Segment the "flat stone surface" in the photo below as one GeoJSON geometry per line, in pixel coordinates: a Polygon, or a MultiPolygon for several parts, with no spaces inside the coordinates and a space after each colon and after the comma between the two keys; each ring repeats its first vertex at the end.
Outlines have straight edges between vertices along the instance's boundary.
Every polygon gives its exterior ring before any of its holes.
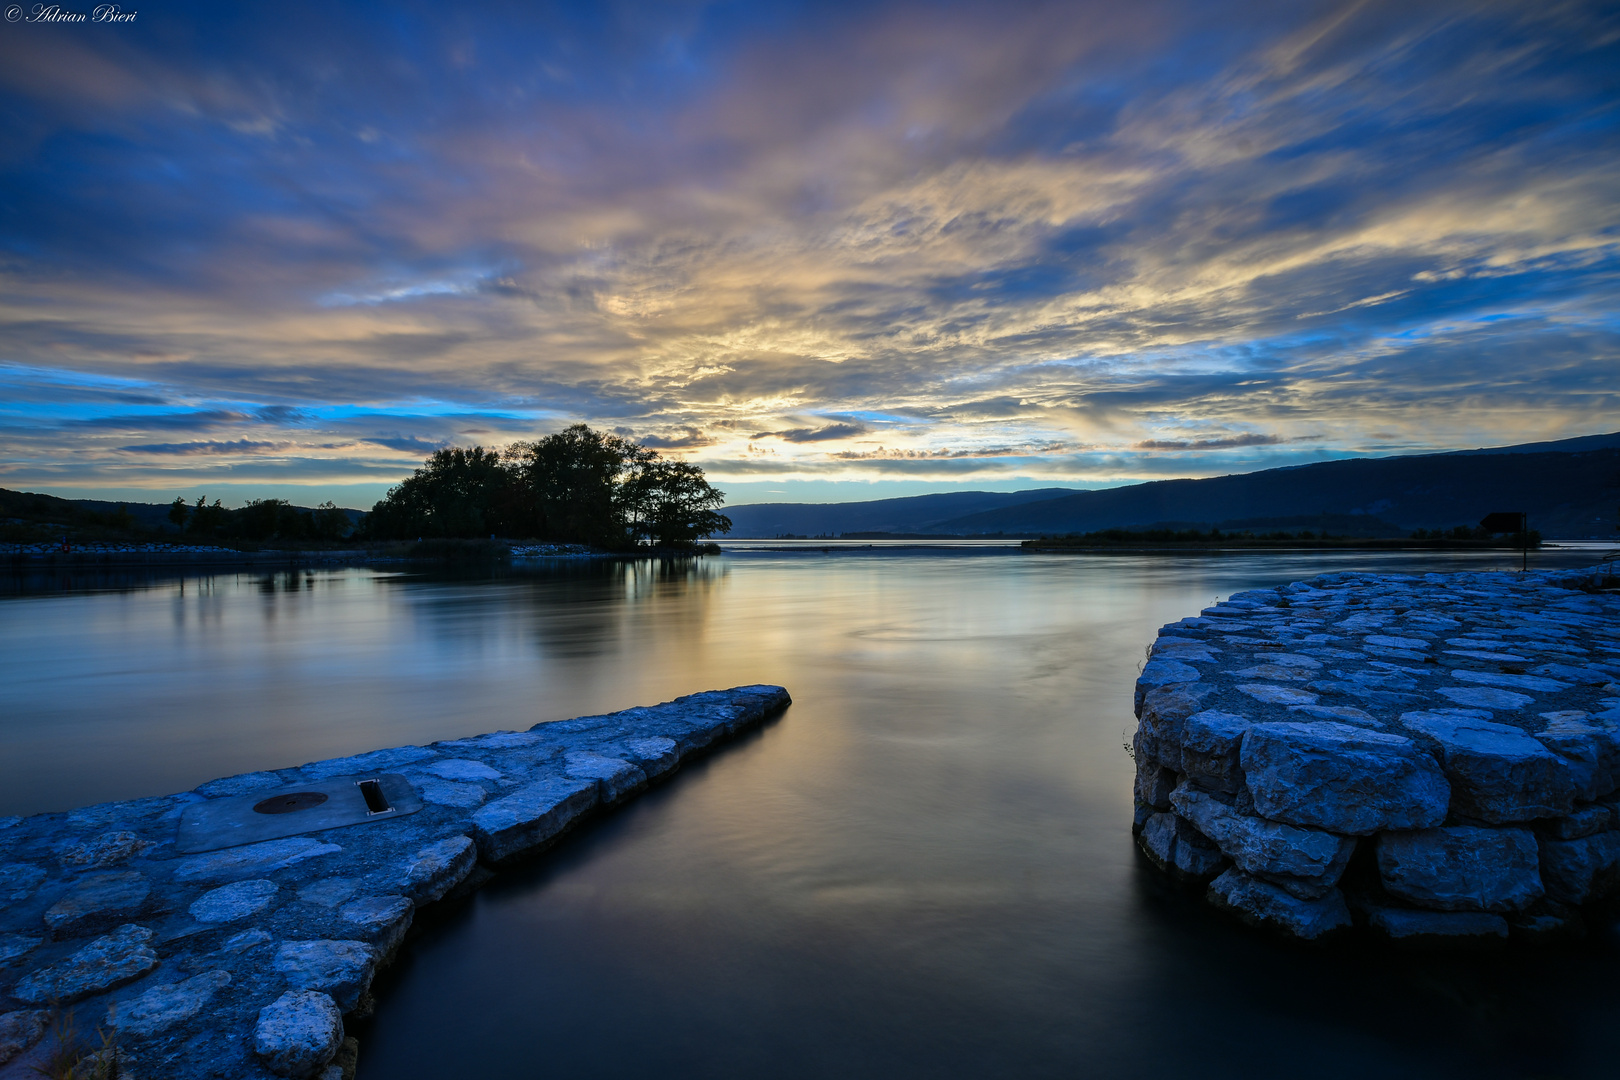
{"type": "Polygon", "coordinates": [[[119,1003],[109,1010],[107,1023],[124,1036],[149,1036],[197,1015],[218,992],[230,984],[232,976],[226,971],[207,971],[178,983],[154,986],[138,997],[119,1003]]]}
{"type": "Polygon", "coordinates": [[[58,852],[58,861],[64,868],[104,868],[118,865],[126,862],[149,846],[149,842],[128,831],[107,832],[91,841],[66,845],[58,852]]]}
{"type": "MultiPolygon", "coordinates": [[[[195,791],[0,822],[0,997],[14,1014],[31,1015],[54,1002],[75,1006],[87,1021],[116,1023],[121,1067],[138,1078],[266,1080],[272,1075],[305,1075],[340,1080],[344,1070],[330,1054],[342,1034],[341,1012],[358,1007],[380,962],[400,947],[418,905],[434,903],[468,881],[484,880],[476,864],[485,849],[498,859],[538,850],[581,817],[673,771],[688,756],[760,723],[789,704],[780,687],[745,686],[602,716],[534,725],[534,730],[500,733],[244,774],[201,785],[195,791]],[[423,800],[421,811],[356,827],[328,828],[200,853],[177,851],[181,822],[198,805],[339,783],[393,769],[412,794],[436,784],[459,793],[454,805],[423,800]]],[[[1218,850],[1190,841],[1182,860],[1218,850]]]]}
{"type": "Polygon", "coordinates": [[[315,1074],[334,1058],[343,1038],[342,1015],[330,996],[315,991],[293,990],[287,992],[260,1010],[254,1030],[254,1051],[274,1074],[292,1077],[307,1077],[315,1074]]]}
{"type": "Polygon", "coordinates": [[[0,934],[0,965],[8,964],[17,957],[23,956],[38,946],[44,941],[43,937],[12,933],[14,934],[0,934]]]}
{"type": "Polygon", "coordinates": [[[349,930],[373,944],[383,953],[388,953],[400,942],[409,926],[415,907],[409,899],[396,895],[379,895],[359,898],[342,905],[338,910],[343,922],[349,930]]]}
{"type": "Polygon", "coordinates": [[[1383,885],[1391,894],[1421,905],[1446,911],[1481,911],[1501,913],[1522,909],[1543,895],[1536,838],[1530,830],[1469,827],[1452,827],[1380,834],[1377,843],[1377,858],[1383,885]]]}
{"type": "Polygon", "coordinates": [[[309,838],[300,837],[269,841],[190,857],[182,861],[175,870],[175,878],[180,882],[203,881],[226,881],[254,877],[291,866],[308,860],[337,854],[343,850],[341,846],[309,838]]]}
{"type": "Polygon", "coordinates": [[[479,848],[480,857],[491,862],[499,861],[549,840],[595,806],[598,800],[598,786],[595,780],[564,777],[549,777],[526,786],[510,795],[485,805],[471,815],[472,835],[479,848]]]}
{"type": "Polygon", "coordinates": [[[309,940],[284,942],[276,952],[272,967],[294,990],[317,990],[332,997],[342,1011],[352,1010],[370,983],[379,958],[377,950],[366,942],[351,940],[309,940]]]}
{"type": "Polygon", "coordinates": [[[44,912],[44,924],[54,932],[61,933],[84,927],[114,925],[138,914],[146,905],[151,894],[151,883],[138,871],[92,873],[75,881],[66,894],[44,912]]]}
{"type": "Polygon", "coordinates": [[[253,879],[228,885],[210,891],[191,904],[189,910],[193,918],[205,923],[217,923],[235,921],[257,914],[270,906],[280,889],[275,883],[266,879],[253,879]]]}
{"type": "Polygon", "coordinates": [[[415,852],[403,865],[397,884],[401,892],[418,905],[433,903],[466,878],[476,864],[477,858],[476,846],[469,837],[456,836],[429,845],[415,852]]]}
{"type": "Polygon", "coordinates": [[[150,945],[153,935],[150,929],[129,923],[111,933],[95,939],[59,964],[35,971],[20,980],[13,991],[13,997],[30,1004],[69,1004],[138,979],[158,966],[158,957],[150,945]]]}

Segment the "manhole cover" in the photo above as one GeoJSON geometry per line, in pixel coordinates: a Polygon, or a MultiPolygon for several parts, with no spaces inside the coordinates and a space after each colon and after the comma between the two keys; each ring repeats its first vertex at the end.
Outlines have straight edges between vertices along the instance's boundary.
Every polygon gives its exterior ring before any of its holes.
{"type": "Polygon", "coordinates": [[[285,814],[318,806],[328,801],[329,795],[318,791],[303,791],[278,795],[262,800],[253,806],[254,812],[261,814],[285,814]]]}

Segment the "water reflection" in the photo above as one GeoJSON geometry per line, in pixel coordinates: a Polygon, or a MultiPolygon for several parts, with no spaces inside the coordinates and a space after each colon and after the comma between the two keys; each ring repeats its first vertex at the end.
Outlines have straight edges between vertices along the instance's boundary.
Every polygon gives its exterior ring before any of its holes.
{"type": "Polygon", "coordinates": [[[1601,1075],[1613,1009],[1612,953],[1445,959],[1292,947],[1247,933],[1145,871],[1129,837],[1131,762],[1122,749],[1136,664],[1156,627],[1236,590],[1342,566],[1436,569],[1433,556],[1051,557],[969,552],[805,556],[754,551],[695,564],[589,564],[488,575],[322,571],[285,578],[242,574],[148,584],[116,593],[57,593],[0,603],[0,792],[14,812],[180,789],[216,775],[661,701],[696,689],[763,681],[787,684],[796,702],[782,719],[593,826],[540,864],[505,878],[429,927],[379,988],[378,1015],[362,1028],[364,1080],[480,1075],[927,1076],[1452,1076],[1601,1075]]]}

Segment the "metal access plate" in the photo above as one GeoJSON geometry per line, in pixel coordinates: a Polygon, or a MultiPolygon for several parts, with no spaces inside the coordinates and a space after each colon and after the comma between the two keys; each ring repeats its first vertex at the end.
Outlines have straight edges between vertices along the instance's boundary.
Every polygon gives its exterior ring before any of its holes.
{"type": "Polygon", "coordinates": [[[332,778],[313,783],[259,791],[245,796],[215,799],[185,808],[179,825],[177,848],[180,853],[198,853],[345,826],[384,821],[414,813],[422,807],[421,797],[408,780],[397,774],[368,774],[332,778]],[[377,813],[371,810],[360,784],[374,781],[390,808],[377,813]]]}

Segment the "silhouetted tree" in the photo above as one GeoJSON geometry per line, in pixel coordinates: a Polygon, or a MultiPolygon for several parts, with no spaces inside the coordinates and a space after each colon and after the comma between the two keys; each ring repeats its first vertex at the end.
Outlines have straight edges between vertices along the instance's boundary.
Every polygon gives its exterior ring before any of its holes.
{"type": "Polygon", "coordinates": [[[367,534],[379,538],[448,537],[476,537],[498,532],[512,533],[512,522],[504,520],[502,512],[511,506],[513,478],[511,471],[503,467],[500,453],[477,446],[467,449],[453,447],[437,451],[403,483],[390,490],[385,499],[376,504],[367,520],[367,534]]]}
{"type": "Polygon", "coordinates": [[[730,529],[730,521],[717,512],[725,496],[708,484],[698,466],[663,460],[657,452],[617,435],[595,431],[581,424],[536,441],[514,443],[501,454],[481,448],[440,450],[374,507],[364,525],[366,536],[379,539],[488,536],[531,537],[618,549],[649,541],[665,546],[686,546],[699,538],[730,529]]]}
{"type": "Polygon", "coordinates": [[[655,456],[639,466],[625,488],[631,531],[637,540],[648,539],[660,546],[675,547],[690,545],[699,538],[731,530],[731,520],[715,511],[724,504],[724,494],[707,483],[700,468],[685,462],[663,460],[655,456]]]}
{"type": "Polygon", "coordinates": [[[624,486],[631,472],[657,454],[616,435],[598,432],[580,423],[538,441],[515,444],[507,449],[507,460],[514,465],[523,490],[523,508],[528,535],[618,549],[634,541],[627,525],[624,486]]]}

